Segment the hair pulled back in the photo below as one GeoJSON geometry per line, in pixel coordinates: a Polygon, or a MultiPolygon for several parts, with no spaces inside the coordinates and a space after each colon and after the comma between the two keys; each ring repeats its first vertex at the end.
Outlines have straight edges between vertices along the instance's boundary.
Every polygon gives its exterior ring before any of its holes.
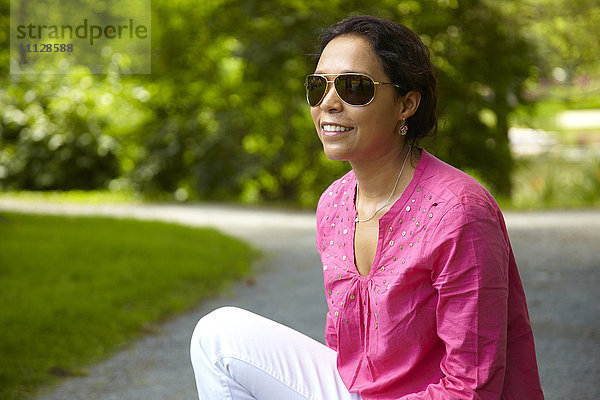
{"type": "Polygon", "coordinates": [[[429,50],[415,33],[403,25],[377,17],[363,15],[348,18],[334,24],[325,30],[320,37],[321,46],[316,58],[317,62],[327,44],[336,37],[343,35],[358,35],[366,39],[380,59],[385,73],[390,78],[390,82],[396,84],[401,88],[395,88],[401,96],[411,91],[418,91],[421,95],[420,105],[414,115],[407,119],[406,124],[409,128],[405,138],[414,145],[423,137],[437,133],[436,94],[436,80],[430,58],[429,50]]]}

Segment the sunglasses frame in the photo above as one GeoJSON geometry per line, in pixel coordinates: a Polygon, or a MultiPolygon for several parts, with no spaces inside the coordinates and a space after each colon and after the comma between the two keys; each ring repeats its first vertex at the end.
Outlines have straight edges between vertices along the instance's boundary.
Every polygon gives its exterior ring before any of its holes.
{"type": "Polygon", "coordinates": [[[373,100],[375,98],[377,85],[391,85],[400,88],[398,84],[375,81],[371,76],[363,73],[341,73],[339,74],[311,74],[307,75],[304,85],[306,89],[306,97],[307,101],[311,107],[316,107],[320,105],[327,94],[329,90],[329,84],[332,83],[337,96],[344,103],[350,106],[361,107],[369,105],[373,100]],[[371,98],[367,103],[363,104],[353,104],[349,103],[342,98],[339,94],[335,85],[335,81],[338,77],[343,76],[349,76],[347,75],[365,77],[373,83],[373,94],[371,98]],[[327,85],[323,94],[318,102],[314,106],[310,104],[308,89],[308,79],[314,76],[319,77],[323,77],[326,81],[327,85]],[[333,80],[326,79],[329,76],[334,76],[333,80]]]}

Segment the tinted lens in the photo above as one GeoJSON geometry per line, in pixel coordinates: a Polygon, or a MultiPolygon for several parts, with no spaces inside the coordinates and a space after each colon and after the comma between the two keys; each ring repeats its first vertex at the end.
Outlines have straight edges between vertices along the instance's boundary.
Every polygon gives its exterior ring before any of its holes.
{"type": "Polygon", "coordinates": [[[316,106],[322,99],[324,95],[327,88],[327,80],[324,76],[319,76],[309,75],[306,80],[306,84],[307,100],[310,106],[316,106]]]}
{"type": "Polygon", "coordinates": [[[337,92],[341,99],[347,103],[353,105],[364,105],[370,102],[374,96],[374,84],[372,80],[366,76],[351,74],[346,75],[340,75],[335,79],[334,84],[337,92]]]}

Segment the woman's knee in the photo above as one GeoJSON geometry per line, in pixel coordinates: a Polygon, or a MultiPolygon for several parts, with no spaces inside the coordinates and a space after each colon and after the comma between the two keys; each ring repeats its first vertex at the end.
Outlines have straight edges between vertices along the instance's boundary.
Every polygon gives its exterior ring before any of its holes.
{"type": "Polygon", "coordinates": [[[237,307],[225,306],[216,309],[202,317],[198,322],[195,328],[194,333],[198,332],[199,334],[204,333],[209,333],[217,331],[229,330],[234,325],[240,321],[245,316],[249,314],[249,312],[237,307]]]}
{"type": "Polygon", "coordinates": [[[220,352],[239,336],[242,332],[243,320],[250,314],[248,311],[235,307],[227,306],[216,309],[202,317],[196,325],[192,335],[192,350],[198,346],[206,352],[210,350],[220,352]]]}

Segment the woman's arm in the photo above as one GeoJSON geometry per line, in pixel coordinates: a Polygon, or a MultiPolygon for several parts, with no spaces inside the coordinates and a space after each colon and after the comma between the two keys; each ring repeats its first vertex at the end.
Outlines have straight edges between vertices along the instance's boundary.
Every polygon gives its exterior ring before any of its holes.
{"type": "MultiPolygon", "coordinates": [[[[324,199],[326,195],[330,190],[329,187],[321,196],[318,202],[316,213],[316,235],[315,240],[317,249],[320,255],[322,247],[322,243],[321,239],[327,224],[324,224],[323,220],[324,214],[324,199]]],[[[329,311],[327,311],[326,318],[325,332],[324,334],[326,345],[333,350],[337,351],[338,346],[337,333],[335,325],[329,311]]]]}
{"type": "Polygon", "coordinates": [[[440,367],[445,376],[438,383],[430,385],[422,392],[405,396],[403,400],[432,399],[474,399],[497,400],[501,396],[505,370],[507,334],[508,296],[508,268],[511,251],[501,218],[491,206],[476,204],[461,204],[452,208],[444,215],[434,233],[437,245],[433,253],[432,277],[433,285],[438,294],[436,313],[437,323],[437,334],[446,346],[446,353],[441,362],[440,367]]]}
{"type": "Polygon", "coordinates": [[[326,318],[325,337],[325,341],[327,346],[332,349],[336,351],[338,347],[337,332],[332,318],[329,311],[327,313],[326,318]]]}

